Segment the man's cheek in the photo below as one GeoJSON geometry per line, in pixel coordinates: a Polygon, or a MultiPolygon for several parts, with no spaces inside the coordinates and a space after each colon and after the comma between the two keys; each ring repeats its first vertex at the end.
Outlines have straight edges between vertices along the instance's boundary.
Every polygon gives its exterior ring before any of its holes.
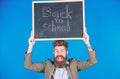
{"type": "Polygon", "coordinates": [[[58,54],[54,54],[54,57],[58,56],[56,55],[58,54]]]}

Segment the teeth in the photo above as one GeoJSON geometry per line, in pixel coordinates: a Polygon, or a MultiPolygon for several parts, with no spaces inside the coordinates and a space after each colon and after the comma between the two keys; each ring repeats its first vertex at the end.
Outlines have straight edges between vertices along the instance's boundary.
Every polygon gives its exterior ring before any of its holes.
{"type": "Polygon", "coordinates": [[[58,57],[58,59],[63,59],[60,57],[58,57]]]}

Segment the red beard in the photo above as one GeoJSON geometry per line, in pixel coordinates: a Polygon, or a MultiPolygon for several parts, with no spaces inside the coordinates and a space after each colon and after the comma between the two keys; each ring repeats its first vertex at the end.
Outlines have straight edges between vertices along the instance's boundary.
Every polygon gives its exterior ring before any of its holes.
{"type": "Polygon", "coordinates": [[[60,68],[64,67],[66,62],[66,58],[64,56],[60,55],[59,55],[55,57],[54,65],[59,68],[60,68]],[[62,60],[63,59],[62,61],[57,61],[57,60],[60,56],[62,60]]]}

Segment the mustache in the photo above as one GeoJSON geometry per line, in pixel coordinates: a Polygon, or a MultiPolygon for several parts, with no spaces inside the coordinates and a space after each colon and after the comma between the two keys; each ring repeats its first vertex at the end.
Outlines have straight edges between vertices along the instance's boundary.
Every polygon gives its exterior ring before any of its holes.
{"type": "Polygon", "coordinates": [[[61,55],[58,55],[54,58],[57,59],[59,57],[66,59],[65,58],[65,57],[61,55]]]}

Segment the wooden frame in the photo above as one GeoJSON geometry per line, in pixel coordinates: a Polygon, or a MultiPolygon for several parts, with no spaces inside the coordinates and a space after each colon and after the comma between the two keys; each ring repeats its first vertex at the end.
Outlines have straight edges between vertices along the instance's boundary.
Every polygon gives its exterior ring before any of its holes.
{"type": "MultiPolygon", "coordinates": [[[[84,31],[85,23],[85,10],[84,5],[85,7],[84,0],[67,0],[63,1],[59,0],[60,1],[32,1],[32,28],[33,36],[35,36],[34,32],[35,30],[34,26],[35,28],[34,24],[35,26],[34,20],[35,22],[34,17],[34,4],[37,3],[53,3],[66,2],[74,2],[81,1],[83,4],[82,8],[83,6],[83,29],[84,31]]],[[[83,41],[83,38],[77,37],[75,38],[35,38],[35,40],[78,40],[82,39],[83,41]]]]}

